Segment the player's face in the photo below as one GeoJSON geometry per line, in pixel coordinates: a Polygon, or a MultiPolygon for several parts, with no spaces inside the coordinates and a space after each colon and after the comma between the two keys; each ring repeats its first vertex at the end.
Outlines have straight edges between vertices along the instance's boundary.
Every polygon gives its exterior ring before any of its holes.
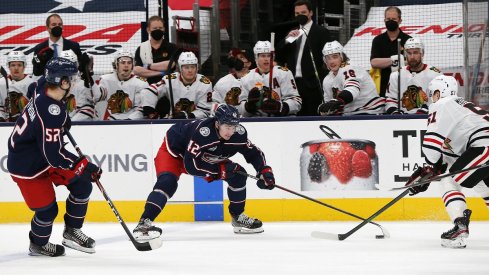
{"type": "Polygon", "coordinates": [[[235,132],[236,130],[236,125],[222,124],[218,124],[216,121],[217,125],[218,131],[219,136],[225,140],[229,140],[235,132]]]}
{"type": "Polygon", "coordinates": [[[440,92],[439,90],[435,90],[433,93],[432,98],[432,102],[435,103],[440,99],[440,92]]]}
{"type": "Polygon", "coordinates": [[[271,54],[269,53],[262,53],[258,55],[257,61],[257,65],[262,72],[268,72],[270,69],[270,64],[271,54]]]}
{"type": "Polygon", "coordinates": [[[411,68],[415,68],[415,69],[421,66],[422,65],[422,61],[423,55],[421,49],[417,49],[416,48],[412,49],[408,49],[404,51],[406,52],[407,63],[411,68]]]}
{"type": "Polygon", "coordinates": [[[122,57],[118,59],[118,63],[117,72],[119,79],[123,80],[127,80],[131,75],[133,66],[133,60],[130,58],[126,57],[122,57]]]}
{"type": "Polygon", "coordinates": [[[18,81],[23,79],[24,77],[24,72],[25,66],[24,68],[24,63],[19,61],[13,61],[9,63],[9,70],[11,75],[14,80],[18,81]]]}
{"type": "Polygon", "coordinates": [[[341,65],[342,61],[341,54],[339,53],[334,53],[336,54],[331,54],[324,57],[324,60],[327,66],[331,71],[336,72],[338,71],[341,65]]]}
{"type": "Polygon", "coordinates": [[[182,65],[181,68],[180,67],[182,77],[185,81],[190,82],[194,81],[196,77],[197,73],[197,65],[195,64],[189,64],[185,65],[182,65]]]}

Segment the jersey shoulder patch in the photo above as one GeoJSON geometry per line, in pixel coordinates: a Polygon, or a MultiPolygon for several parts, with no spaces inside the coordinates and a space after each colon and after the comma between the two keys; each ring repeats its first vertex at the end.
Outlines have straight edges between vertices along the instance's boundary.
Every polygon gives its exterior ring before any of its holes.
{"type": "Polygon", "coordinates": [[[285,71],[289,71],[289,69],[287,67],[283,66],[279,66],[278,69],[285,71]]]}
{"type": "Polygon", "coordinates": [[[240,135],[244,135],[246,132],[246,130],[242,125],[238,125],[236,128],[236,132],[240,135]]]}
{"type": "Polygon", "coordinates": [[[170,79],[176,79],[177,77],[176,73],[171,73],[173,74],[167,75],[163,78],[170,79]]]}
{"type": "Polygon", "coordinates": [[[434,67],[430,67],[430,70],[434,71],[438,73],[441,73],[441,71],[437,68],[433,66],[434,67]]]}
{"type": "Polygon", "coordinates": [[[206,76],[202,76],[200,79],[200,83],[201,82],[205,84],[210,84],[211,82],[206,76]]]}
{"type": "Polygon", "coordinates": [[[147,82],[147,79],[143,77],[137,76],[136,77],[136,78],[144,82],[147,82]]]}
{"type": "Polygon", "coordinates": [[[209,136],[210,132],[210,128],[208,127],[203,127],[199,129],[199,133],[203,136],[205,137],[209,136]]]}

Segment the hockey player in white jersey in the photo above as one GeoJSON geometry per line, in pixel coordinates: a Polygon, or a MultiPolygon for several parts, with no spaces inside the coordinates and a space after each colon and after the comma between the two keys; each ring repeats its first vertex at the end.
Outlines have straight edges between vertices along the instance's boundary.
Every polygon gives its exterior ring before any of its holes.
{"type": "Polygon", "coordinates": [[[227,63],[229,70],[229,74],[219,79],[214,86],[213,91],[213,101],[219,103],[224,103],[235,106],[239,104],[239,97],[242,92],[242,85],[241,78],[250,72],[250,68],[251,60],[248,59],[243,52],[237,50],[237,52],[228,57],[227,63]]]}
{"type": "Polygon", "coordinates": [[[254,51],[257,68],[251,71],[241,79],[243,90],[239,98],[240,104],[238,110],[244,116],[280,116],[295,115],[300,109],[302,104],[302,100],[298,92],[293,75],[286,67],[274,66],[270,72],[271,59],[271,43],[268,41],[258,41],[255,45],[253,51],[254,51]],[[272,74],[272,86],[270,90],[270,73],[272,74]]]}
{"type": "MultiPolygon", "coordinates": [[[[433,103],[429,106],[428,126],[423,138],[422,149],[428,166],[422,167],[415,171],[406,185],[407,186],[423,178],[428,178],[445,172],[446,168],[451,172],[469,168],[489,162],[489,113],[477,106],[457,96],[458,86],[454,77],[441,75],[430,82],[428,91],[433,103]]],[[[489,167],[458,173],[451,177],[445,177],[438,183],[446,209],[455,227],[441,235],[442,247],[457,248],[465,248],[469,231],[468,227],[472,210],[468,209],[461,187],[472,188],[481,196],[489,208],[489,167]]],[[[429,184],[410,188],[411,195],[427,190],[429,184]]]]}
{"type": "Polygon", "coordinates": [[[138,111],[138,107],[141,103],[141,91],[149,87],[147,82],[135,76],[132,72],[134,65],[134,59],[132,53],[123,50],[116,54],[113,64],[114,72],[110,74],[103,75],[99,82],[99,89],[93,89],[93,99],[97,104],[96,109],[100,111],[102,120],[114,120],[143,119],[142,113],[138,111]]]}
{"type": "Polygon", "coordinates": [[[212,104],[212,83],[207,77],[198,73],[198,60],[196,56],[193,52],[182,52],[178,59],[178,65],[179,71],[165,76],[160,82],[153,84],[142,92],[142,103],[139,109],[141,113],[144,113],[144,117],[149,118],[157,118],[163,116],[165,112],[169,114],[170,118],[178,119],[204,118],[209,116],[212,104]],[[168,109],[174,110],[162,110],[157,110],[157,105],[163,101],[167,101],[168,109]],[[170,101],[174,104],[173,108],[170,108],[170,101]],[[171,81],[171,90],[170,85],[169,81],[171,81]]]}
{"type": "Polygon", "coordinates": [[[350,65],[349,60],[343,50],[343,46],[338,41],[332,41],[325,44],[322,51],[324,63],[330,71],[323,81],[324,103],[320,104],[318,108],[318,113],[323,116],[328,115],[351,115],[380,114],[384,113],[385,99],[378,96],[374,82],[366,70],[350,65]]]}
{"type": "Polygon", "coordinates": [[[427,95],[426,91],[431,80],[441,74],[437,68],[423,63],[424,51],[424,46],[421,40],[417,38],[409,38],[404,45],[404,52],[408,65],[400,69],[400,87],[401,93],[398,92],[398,76],[399,72],[395,72],[391,73],[388,86],[386,93],[386,114],[426,114],[431,100],[427,95]],[[401,101],[400,106],[400,111],[398,107],[399,98],[401,101]]]}
{"type": "MultiPolygon", "coordinates": [[[[89,121],[98,119],[97,115],[95,111],[93,97],[92,93],[92,89],[99,89],[95,83],[90,87],[86,87],[84,81],[78,78],[75,78],[71,85],[70,91],[70,95],[66,99],[66,105],[67,111],[72,121],[89,121]]],[[[75,63],[78,67],[79,65],[78,58],[75,53],[71,50],[65,50],[60,53],[60,57],[67,59],[75,63]]]]}
{"type": "Polygon", "coordinates": [[[24,73],[26,66],[27,66],[26,57],[21,51],[11,51],[7,56],[7,66],[10,73],[6,79],[0,79],[0,121],[8,121],[15,122],[23,110],[28,101],[27,96],[27,91],[29,86],[33,81],[31,77],[24,73]],[[8,83],[8,91],[7,89],[7,85],[6,80],[8,83]]]}

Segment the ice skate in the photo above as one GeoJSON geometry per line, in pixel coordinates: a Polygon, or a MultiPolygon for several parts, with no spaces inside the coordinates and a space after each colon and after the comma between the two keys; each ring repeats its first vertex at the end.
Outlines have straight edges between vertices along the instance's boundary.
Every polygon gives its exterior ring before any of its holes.
{"type": "Polygon", "coordinates": [[[241,215],[231,215],[232,217],[232,224],[234,232],[234,233],[239,234],[250,234],[261,233],[265,231],[262,227],[262,222],[259,220],[248,216],[244,213],[239,214],[241,215]]]}
{"type": "Polygon", "coordinates": [[[449,248],[466,248],[466,239],[469,235],[469,229],[468,227],[470,222],[471,210],[467,209],[463,213],[463,217],[459,217],[455,219],[454,224],[455,224],[454,228],[450,229],[449,231],[445,232],[441,235],[441,246],[449,248]]]}
{"type": "Polygon", "coordinates": [[[152,221],[150,219],[146,218],[147,219],[141,219],[136,227],[133,231],[133,235],[137,241],[146,241],[150,240],[155,239],[161,236],[162,232],[162,229],[152,225],[152,221]]]}
{"type": "Polygon", "coordinates": [[[63,239],[62,244],[67,247],[84,252],[89,253],[95,253],[95,241],[91,238],[84,234],[81,229],[73,228],[65,226],[63,234],[63,239]]]}
{"type": "Polygon", "coordinates": [[[63,246],[55,244],[53,244],[49,242],[45,245],[43,246],[38,245],[30,241],[29,252],[30,250],[29,255],[32,256],[47,256],[51,257],[64,256],[65,254],[65,250],[63,246]]]}

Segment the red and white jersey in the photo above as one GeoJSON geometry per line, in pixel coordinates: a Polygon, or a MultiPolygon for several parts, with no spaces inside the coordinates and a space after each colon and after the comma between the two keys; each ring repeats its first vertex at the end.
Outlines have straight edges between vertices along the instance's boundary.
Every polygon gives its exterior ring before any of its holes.
{"type": "MultiPolygon", "coordinates": [[[[277,66],[273,66],[272,94],[272,98],[279,101],[286,102],[289,107],[289,115],[295,115],[301,108],[302,100],[298,92],[297,87],[292,72],[285,67],[277,66]]],[[[268,114],[260,111],[255,114],[250,114],[245,110],[244,105],[248,98],[249,91],[256,87],[261,90],[264,86],[268,87],[270,85],[269,81],[270,81],[269,73],[260,73],[259,69],[257,68],[252,70],[245,76],[241,79],[242,85],[242,92],[239,98],[240,105],[238,109],[243,116],[268,116],[268,114]]]]}
{"type": "MultiPolygon", "coordinates": [[[[428,88],[430,81],[434,79],[434,78],[442,73],[435,67],[431,67],[424,63],[423,68],[420,72],[412,72],[410,67],[406,66],[401,69],[400,85],[401,91],[400,95],[401,101],[401,110],[406,113],[411,114],[422,112],[423,113],[427,113],[427,108],[431,103],[431,99],[427,95],[428,88]],[[407,91],[408,87],[413,85],[416,86],[421,93],[425,101],[422,105],[409,110],[403,105],[402,100],[404,93],[407,91]]],[[[399,97],[398,92],[398,71],[391,73],[388,86],[386,93],[386,112],[391,108],[397,109],[399,97]]]]}
{"type": "Polygon", "coordinates": [[[429,106],[428,127],[423,139],[422,149],[428,163],[433,164],[443,157],[444,163],[451,162],[446,160],[452,158],[457,158],[470,147],[489,147],[489,113],[470,102],[465,101],[462,97],[447,97],[439,100],[429,106]]]}
{"type": "Polygon", "coordinates": [[[205,75],[197,74],[196,79],[192,84],[188,85],[184,84],[179,72],[175,72],[170,75],[166,75],[162,80],[155,84],[150,85],[148,89],[143,90],[141,107],[148,106],[155,108],[158,100],[164,96],[171,100],[169,84],[168,82],[171,77],[172,93],[175,110],[176,112],[180,111],[189,111],[195,115],[195,118],[205,118],[209,116],[212,104],[212,83],[205,75]],[[191,102],[190,110],[181,110],[183,99],[187,99],[191,102]]]}
{"type": "Polygon", "coordinates": [[[104,75],[103,75],[98,83],[99,89],[93,89],[93,98],[97,105],[102,105],[101,107],[97,106],[97,110],[104,110],[101,112],[102,120],[114,120],[137,119],[142,119],[143,115],[137,107],[141,104],[141,91],[149,87],[149,84],[145,81],[133,75],[127,80],[123,81],[119,80],[116,72],[104,75]]]}
{"type": "Polygon", "coordinates": [[[238,78],[234,73],[230,73],[225,76],[219,79],[217,83],[214,85],[212,98],[214,102],[221,103],[225,103],[229,105],[233,105],[234,106],[239,105],[239,98],[243,90],[241,78],[238,78]]]}
{"type": "Polygon", "coordinates": [[[74,96],[68,96],[67,105],[67,110],[72,121],[86,121],[99,120],[97,113],[95,110],[95,103],[93,97],[92,90],[100,91],[98,86],[95,82],[92,86],[92,89],[85,87],[83,80],[78,80],[73,84],[70,90],[70,94],[74,96]]]}
{"type": "Polygon", "coordinates": [[[336,99],[339,93],[345,90],[351,93],[353,97],[353,101],[345,105],[343,115],[370,114],[380,114],[384,113],[385,99],[378,96],[375,84],[369,74],[363,69],[346,64],[340,68],[335,75],[331,70],[328,75],[324,78],[323,83],[324,101],[327,102],[333,99],[336,99]]]}
{"type": "MultiPolygon", "coordinates": [[[[13,80],[9,74],[7,78],[9,88],[8,92],[6,86],[5,79],[0,79],[0,118],[6,119],[10,116],[6,111],[10,108],[6,105],[8,102],[8,93],[13,92],[17,93],[21,95],[19,99],[20,106],[24,106],[28,103],[27,94],[28,88],[30,84],[35,81],[28,75],[24,73],[24,78],[19,81],[13,80]]],[[[17,116],[23,111],[20,109],[13,115],[17,116]]]]}

